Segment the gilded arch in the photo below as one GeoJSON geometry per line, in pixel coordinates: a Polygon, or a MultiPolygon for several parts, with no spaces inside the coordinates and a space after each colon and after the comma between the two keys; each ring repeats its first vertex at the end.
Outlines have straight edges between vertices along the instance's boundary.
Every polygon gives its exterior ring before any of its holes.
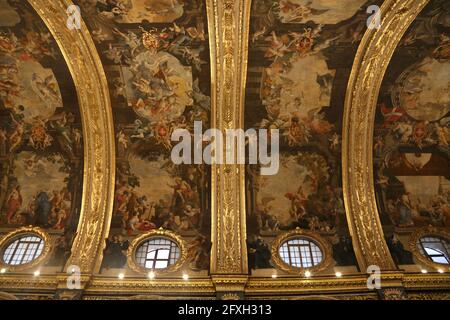
{"type": "Polygon", "coordinates": [[[71,0],[28,0],[47,26],[54,37],[64,56],[76,87],[82,118],[84,142],[84,156],[83,193],[80,218],[77,233],[67,265],[78,265],[83,274],[91,274],[98,268],[101,261],[104,239],[108,235],[110,219],[112,211],[115,173],[115,165],[114,150],[115,146],[110,98],[106,79],[101,62],[91,37],[83,21],[80,30],[68,30],[66,25],[67,19],[66,9],[73,4],[71,0]]]}
{"type": "Polygon", "coordinates": [[[364,272],[369,265],[377,265],[384,270],[394,270],[395,266],[387,247],[380,222],[375,198],[373,174],[373,161],[372,157],[375,110],[380,87],[386,70],[394,51],[406,30],[425,6],[429,0],[386,0],[381,8],[381,29],[368,29],[363,38],[356,56],[349,81],[345,101],[343,133],[342,148],[343,188],[347,219],[353,240],[353,245],[358,261],[359,267],[364,272]]]}

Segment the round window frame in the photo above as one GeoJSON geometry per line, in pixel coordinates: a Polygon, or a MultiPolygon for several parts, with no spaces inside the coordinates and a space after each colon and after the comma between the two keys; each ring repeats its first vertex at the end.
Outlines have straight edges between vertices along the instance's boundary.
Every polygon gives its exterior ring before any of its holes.
{"type": "Polygon", "coordinates": [[[164,274],[174,272],[180,269],[184,264],[187,258],[187,253],[186,246],[182,238],[173,232],[168,230],[158,229],[143,234],[133,240],[130,245],[127,252],[127,258],[128,266],[134,271],[140,274],[147,274],[152,271],[155,275],[164,274]],[[136,258],[136,251],[143,243],[152,239],[157,239],[159,238],[166,239],[175,243],[178,247],[180,251],[180,255],[177,261],[173,264],[165,268],[161,269],[149,269],[142,266],[137,263],[136,258]]]}
{"type": "Polygon", "coordinates": [[[5,268],[9,271],[15,272],[22,271],[34,268],[44,263],[49,257],[52,248],[49,234],[40,228],[36,227],[28,226],[30,227],[23,227],[15,230],[3,236],[0,241],[0,267],[5,268]],[[7,247],[13,242],[21,238],[28,236],[35,236],[40,238],[43,242],[43,248],[41,253],[38,257],[31,261],[23,264],[17,265],[13,265],[7,264],[4,260],[4,254],[7,247]]]}
{"type": "Polygon", "coordinates": [[[306,271],[313,272],[320,272],[330,267],[332,260],[332,247],[328,241],[317,233],[307,230],[297,228],[293,231],[289,231],[278,236],[273,240],[271,248],[272,260],[274,266],[279,269],[291,274],[298,274],[306,271]],[[322,253],[322,261],[311,267],[295,267],[285,262],[281,257],[279,251],[281,246],[286,242],[295,239],[302,239],[311,241],[318,246],[322,253]]]}
{"type": "Polygon", "coordinates": [[[445,271],[450,271],[450,264],[442,264],[431,261],[428,257],[422,254],[417,244],[421,238],[426,237],[433,237],[440,238],[450,243],[450,233],[447,229],[440,227],[429,226],[417,230],[412,234],[409,240],[409,246],[412,253],[417,263],[432,269],[437,270],[441,269],[445,271]]]}

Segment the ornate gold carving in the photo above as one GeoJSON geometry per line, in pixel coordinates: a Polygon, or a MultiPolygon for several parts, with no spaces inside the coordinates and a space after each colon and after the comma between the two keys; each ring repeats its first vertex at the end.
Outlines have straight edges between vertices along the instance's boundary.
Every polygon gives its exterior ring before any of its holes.
{"type": "Polygon", "coordinates": [[[408,293],[407,297],[409,301],[410,300],[450,300],[450,293],[408,293]]]}
{"type": "Polygon", "coordinates": [[[92,295],[112,295],[131,294],[135,295],[146,294],[150,292],[155,295],[167,294],[172,295],[172,294],[183,295],[213,296],[215,292],[214,286],[211,279],[200,279],[192,278],[187,281],[179,279],[162,279],[148,280],[127,278],[119,281],[115,278],[94,277],[89,287],[85,292],[85,294],[92,295]]]}
{"type": "Polygon", "coordinates": [[[297,229],[280,234],[272,243],[271,250],[272,254],[271,254],[273,263],[280,269],[289,273],[295,274],[299,274],[305,271],[316,272],[322,271],[329,267],[333,260],[332,257],[332,250],[331,246],[327,240],[322,237],[318,234],[314,232],[297,228],[297,229]],[[318,264],[312,267],[308,268],[301,268],[292,266],[284,262],[281,258],[279,254],[279,249],[282,244],[287,241],[295,238],[305,238],[313,242],[318,245],[322,253],[322,261],[318,264]]]}
{"type": "Polygon", "coordinates": [[[434,270],[442,269],[441,270],[449,272],[450,270],[450,265],[436,263],[430,260],[420,252],[418,245],[419,240],[423,237],[429,236],[433,236],[444,239],[450,243],[450,232],[444,228],[440,228],[432,226],[427,226],[429,227],[422,228],[415,231],[411,236],[409,242],[409,246],[411,251],[416,259],[422,264],[434,270]]]}
{"type": "Polygon", "coordinates": [[[4,292],[0,292],[0,300],[17,300],[19,299],[15,296],[11,294],[4,292]]]}
{"type": "Polygon", "coordinates": [[[108,234],[112,211],[114,192],[115,173],[114,136],[112,116],[108,85],[101,61],[89,32],[82,20],[80,30],[69,30],[66,25],[68,17],[66,11],[68,7],[73,4],[71,0],[28,0],[45,23],[57,42],[69,68],[76,88],[82,119],[84,143],[84,160],[83,193],[79,223],[77,233],[67,265],[76,265],[80,267],[82,273],[92,273],[99,269],[103,255],[104,241],[108,234]]]}
{"type": "MultiPolygon", "coordinates": [[[[212,127],[222,130],[238,128],[243,128],[243,116],[247,66],[249,25],[251,0],[206,0],[209,31],[211,64],[211,86],[212,127]]],[[[212,231],[211,274],[246,274],[248,270],[247,261],[245,216],[245,165],[223,165],[212,164],[211,188],[212,231]]]]}
{"type": "Polygon", "coordinates": [[[160,229],[154,230],[141,235],[133,240],[127,251],[127,258],[128,264],[132,270],[137,271],[135,272],[146,274],[152,271],[156,274],[161,274],[166,273],[173,272],[177,270],[185,263],[187,256],[187,252],[185,244],[182,238],[173,232],[168,230],[160,229]],[[137,264],[135,257],[136,255],[136,251],[143,242],[154,238],[165,238],[176,243],[180,250],[180,256],[176,263],[164,269],[156,269],[154,270],[145,268],[137,264]]]}
{"type": "Polygon", "coordinates": [[[248,276],[246,275],[238,276],[240,275],[219,275],[217,276],[213,275],[212,278],[215,288],[216,292],[226,292],[230,293],[237,292],[243,292],[248,280],[248,276]]]}
{"type": "Polygon", "coordinates": [[[395,265],[391,257],[384,238],[375,199],[373,172],[373,131],[376,105],[382,80],[393,53],[404,33],[415,18],[428,2],[428,0],[386,0],[381,7],[381,29],[367,30],[358,49],[348,84],[345,102],[342,150],[343,189],[347,218],[355,251],[360,269],[364,271],[370,265],[376,265],[385,270],[395,270],[395,265]]]}
{"type": "Polygon", "coordinates": [[[26,270],[33,268],[40,265],[46,261],[52,248],[50,236],[43,230],[37,227],[28,226],[30,227],[23,227],[15,230],[7,234],[1,238],[0,243],[0,268],[6,268],[8,272],[14,272],[26,270]],[[43,250],[40,255],[36,258],[28,263],[17,265],[12,265],[6,264],[3,260],[3,255],[4,251],[9,244],[13,241],[21,237],[31,235],[36,236],[43,240],[44,244],[43,250]]]}
{"type": "Polygon", "coordinates": [[[28,274],[27,275],[21,274],[23,275],[10,274],[6,273],[0,275],[0,287],[3,291],[10,290],[21,290],[21,292],[27,291],[41,290],[52,291],[57,289],[58,282],[55,276],[43,275],[38,276],[40,277],[34,277],[28,274]]]}

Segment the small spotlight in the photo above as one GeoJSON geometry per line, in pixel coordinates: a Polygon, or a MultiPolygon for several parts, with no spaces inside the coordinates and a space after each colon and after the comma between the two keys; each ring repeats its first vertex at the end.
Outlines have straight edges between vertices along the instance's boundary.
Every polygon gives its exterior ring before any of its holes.
{"type": "Polygon", "coordinates": [[[421,273],[425,274],[429,272],[425,269],[421,269],[421,273]]]}
{"type": "Polygon", "coordinates": [[[272,274],[271,278],[272,277],[274,279],[278,278],[277,277],[277,274],[272,274]]]}
{"type": "Polygon", "coordinates": [[[36,277],[40,276],[40,271],[38,270],[34,272],[34,276],[36,277]]]}
{"type": "Polygon", "coordinates": [[[336,277],[340,278],[341,276],[342,278],[342,273],[341,272],[337,272],[335,273],[336,277]]]}
{"type": "Polygon", "coordinates": [[[445,270],[441,269],[436,270],[439,272],[437,273],[444,273],[444,271],[445,270]]]}
{"type": "Polygon", "coordinates": [[[155,278],[155,273],[152,271],[148,273],[148,278],[152,280],[155,278]]]}
{"type": "Polygon", "coordinates": [[[6,273],[7,269],[6,271],[6,268],[2,268],[1,270],[0,268],[0,273],[2,274],[6,273]]]}
{"type": "Polygon", "coordinates": [[[304,273],[305,277],[309,278],[310,276],[311,278],[311,272],[309,271],[307,271],[304,273]]]}
{"type": "Polygon", "coordinates": [[[189,280],[189,275],[185,273],[185,275],[184,273],[182,277],[183,279],[184,280],[189,280]]]}
{"type": "Polygon", "coordinates": [[[119,273],[121,274],[118,274],[118,278],[122,280],[123,278],[124,280],[125,275],[123,273],[119,273]]]}

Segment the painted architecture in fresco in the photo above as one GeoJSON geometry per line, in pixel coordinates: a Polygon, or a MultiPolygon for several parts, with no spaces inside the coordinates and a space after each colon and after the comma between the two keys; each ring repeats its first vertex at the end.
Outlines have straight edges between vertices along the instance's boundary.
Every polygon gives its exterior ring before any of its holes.
{"type": "Polygon", "coordinates": [[[194,270],[204,270],[209,268],[210,235],[209,186],[210,174],[209,167],[202,165],[174,165],[170,158],[172,143],[170,139],[173,129],[184,128],[193,131],[194,121],[203,121],[203,127],[209,127],[210,111],[210,82],[209,49],[205,2],[200,0],[182,1],[108,1],[87,0],[78,2],[99,51],[110,86],[117,142],[117,176],[114,207],[110,236],[106,247],[102,270],[126,267],[125,252],[131,240],[142,233],[161,228],[173,231],[185,239],[189,248],[188,266],[194,270]]]}
{"type": "Polygon", "coordinates": [[[412,256],[408,250],[407,243],[408,236],[417,228],[430,226],[450,228],[450,113],[450,2],[436,0],[429,3],[406,33],[395,53],[385,76],[380,93],[376,117],[374,141],[375,181],[378,202],[385,234],[395,262],[399,265],[414,264],[412,256]]]}
{"type": "Polygon", "coordinates": [[[81,198],[83,163],[83,149],[82,134],[78,104],[73,82],[64,60],[53,38],[39,17],[26,1],[0,1],[0,181],[0,232],[7,232],[19,227],[33,225],[45,229],[51,236],[56,238],[57,246],[50,264],[63,264],[67,257],[78,222],[81,198]]]}
{"type": "Polygon", "coordinates": [[[357,48],[366,29],[366,22],[369,15],[365,12],[368,6],[377,3],[360,0],[333,1],[321,0],[255,0],[252,6],[251,29],[245,117],[247,128],[278,128],[280,132],[280,170],[276,176],[260,176],[258,166],[249,166],[247,174],[247,213],[250,269],[271,268],[269,246],[275,236],[283,232],[298,228],[315,232],[329,240],[333,247],[333,257],[337,266],[355,266],[356,263],[346,222],[341,183],[341,131],[344,101],[347,83],[357,48]]]}

